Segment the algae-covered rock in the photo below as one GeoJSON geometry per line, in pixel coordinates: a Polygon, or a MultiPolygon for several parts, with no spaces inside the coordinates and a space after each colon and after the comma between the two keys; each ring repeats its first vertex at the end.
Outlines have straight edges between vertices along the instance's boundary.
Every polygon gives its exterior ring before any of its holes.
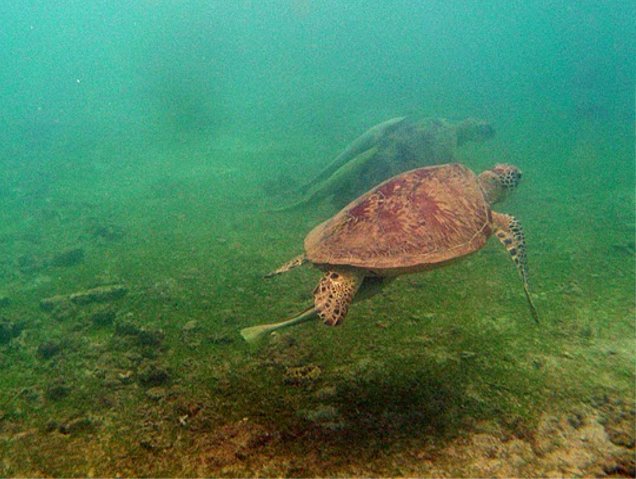
{"type": "Polygon", "coordinates": [[[49,297],[45,298],[40,301],[40,308],[45,311],[51,312],[57,309],[62,308],[68,305],[68,296],[64,295],[56,295],[49,297]]]}
{"type": "Polygon", "coordinates": [[[24,327],[23,323],[12,321],[4,317],[0,316],[0,345],[7,343],[20,334],[24,327]]]}
{"type": "Polygon", "coordinates": [[[138,374],[138,378],[140,383],[145,386],[160,386],[168,382],[169,378],[169,375],[166,369],[153,362],[146,362],[139,367],[138,374]]]}
{"type": "Polygon", "coordinates": [[[304,419],[324,429],[334,431],[343,429],[346,425],[342,419],[338,409],[333,406],[325,404],[319,404],[314,408],[300,411],[299,415],[304,419]]]}
{"type": "Polygon", "coordinates": [[[311,364],[309,365],[294,367],[287,367],[284,374],[284,383],[290,385],[310,385],[316,382],[321,374],[321,370],[319,366],[311,364]]]}
{"type": "Polygon", "coordinates": [[[50,264],[57,267],[68,267],[76,265],[83,261],[85,256],[83,248],[71,248],[73,249],[68,249],[57,254],[52,258],[50,264]]]}
{"type": "Polygon", "coordinates": [[[94,288],[74,293],[69,296],[70,301],[76,304],[84,305],[85,304],[107,302],[113,301],[119,299],[127,294],[128,290],[125,286],[119,284],[117,285],[113,285],[101,286],[94,288]]]}
{"type": "Polygon", "coordinates": [[[62,399],[66,397],[70,393],[71,389],[69,385],[62,379],[58,379],[52,383],[47,386],[45,390],[45,394],[46,398],[53,401],[57,401],[62,399]]]}
{"type": "Polygon", "coordinates": [[[55,340],[48,340],[38,345],[37,352],[37,356],[41,359],[47,360],[51,358],[56,355],[62,351],[62,342],[55,340]]]}
{"type": "Polygon", "coordinates": [[[97,326],[107,326],[111,324],[115,321],[116,317],[116,311],[112,308],[107,306],[107,307],[99,309],[95,311],[90,315],[90,319],[93,324],[97,326]]]}
{"type": "Polygon", "coordinates": [[[145,394],[147,398],[148,398],[154,401],[159,401],[165,398],[167,394],[167,390],[164,387],[156,386],[148,389],[147,389],[145,394]]]}
{"type": "Polygon", "coordinates": [[[77,434],[93,430],[99,423],[95,418],[88,416],[84,416],[82,417],[74,418],[64,423],[59,426],[59,431],[64,434],[77,434]]]}

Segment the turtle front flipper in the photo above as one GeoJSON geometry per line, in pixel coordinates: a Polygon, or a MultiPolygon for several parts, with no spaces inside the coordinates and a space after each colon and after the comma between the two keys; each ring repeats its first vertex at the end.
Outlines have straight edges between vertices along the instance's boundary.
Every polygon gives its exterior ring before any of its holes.
{"type": "Polygon", "coordinates": [[[363,282],[364,276],[361,272],[348,270],[332,270],[326,272],[319,282],[314,291],[314,300],[316,311],[325,324],[331,326],[335,326],[341,324],[346,315],[355,295],[363,282]]]}
{"type": "Polygon", "coordinates": [[[523,229],[519,221],[513,216],[500,213],[492,212],[493,221],[495,228],[495,234],[499,240],[504,246],[515,264],[523,282],[524,292],[526,297],[534,320],[538,323],[539,321],[538,314],[530,295],[528,284],[528,271],[525,240],[523,229]]]}
{"type": "Polygon", "coordinates": [[[288,261],[281,266],[275,270],[267,274],[263,277],[268,278],[281,274],[285,273],[296,267],[303,265],[307,260],[305,254],[301,254],[288,261]]]}

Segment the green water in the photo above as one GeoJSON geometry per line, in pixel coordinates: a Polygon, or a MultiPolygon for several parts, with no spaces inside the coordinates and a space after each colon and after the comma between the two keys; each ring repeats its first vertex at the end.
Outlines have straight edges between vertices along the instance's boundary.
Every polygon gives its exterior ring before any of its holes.
{"type": "Polygon", "coordinates": [[[634,451],[635,281],[634,114],[636,10],[633,2],[346,2],[342,1],[87,2],[67,1],[4,2],[0,7],[0,297],[0,476],[460,476],[631,475],[634,451]],[[497,132],[493,140],[458,148],[457,159],[479,172],[498,162],[516,163],[525,173],[519,189],[496,209],[519,217],[526,231],[532,293],[542,319],[539,327],[532,322],[515,269],[496,240],[466,259],[436,271],[400,277],[373,299],[353,305],[341,328],[306,323],[252,346],[242,341],[239,329],[290,317],[309,306],[320,273],[309,266],[266,281],[262,276],[300,252],[305,234],[336,212],[328,200],[281,214],[268,211],[297,200],[294,189],[312,178],[361,133],[384,120],[403,115],[460,119],[475,117],[489,120],[497,132]],[[563,423],[559,464],[541,442],[547,415],[554,419],[580,417],[584,427],[597,426],[610,450],[576,463],[582,444],[563,423]],[[120,299],[83,305],[68,302],[50,312],[41,307],[42,299],[115,284],[128,289],[120,299]],[[513,440],[530,450],[518,463],[502,453],[513,440]],[[474,447],[485,435],[500,442],[489,452],[474,447]]]}

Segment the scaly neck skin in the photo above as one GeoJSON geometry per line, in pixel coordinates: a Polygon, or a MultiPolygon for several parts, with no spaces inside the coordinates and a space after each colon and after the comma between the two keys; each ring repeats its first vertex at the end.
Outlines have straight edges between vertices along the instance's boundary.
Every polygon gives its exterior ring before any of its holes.
{"type": "Polygon", "coordinates": [[[486,200],[490,206],[503,200],[507,195],[507,191],[500,181],[498,177],[494,172],[487,170],[480,174],[478,178],[481,187],[484,193],[486,200]]]}

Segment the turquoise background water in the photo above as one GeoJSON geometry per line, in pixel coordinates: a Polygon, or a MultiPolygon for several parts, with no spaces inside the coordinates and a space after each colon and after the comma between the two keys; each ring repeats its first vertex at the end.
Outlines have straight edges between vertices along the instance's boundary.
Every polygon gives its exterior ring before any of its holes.
{"type": "MultiPolygon", "coordinates": [[[[412,454],[425,443],[435,452],[458,436],[471,434],[483,420],[511,430],[535,431],[545,409],[566,414],[573,403],[592,407],[607,395],[631,405],[634,399],[634,101],[636,9],[634,2],[397,2],[289,1],[84,2],[72,1],[6,2],[0,5],[0,312],[0,447],[3,475],[201,475],[430,474],[412,454]],[[294,187],[312,178],[358,135],[379,122],[402,114],[459,120],[472,116],[489,120],[498,132],[492,141],[459,149],[457,158],[478,171],[505,160],[524,170],[524,184],[500,209],[520,217],[526,229],[533,293],[542,317],[540,328],[531,323],[514,268],[495,242],[467,260],[434,273],[399,278],[380,298],[353,307],[342,329],[307,325],[254,348],[241,342],[238,329],[287,317],[308,306],[318,273],[308,268],[266,283],[261,275],[301,252],[305,233],[335,212],[327,204],[276,215],[267,210],[295,200],[294,187]],[[110,284],[125,284],[127,295],[111,304],[44,311],[40,300],[110,284]],[[142,379],[153,367],[167,373],[162,381],[142,379]],[[289,379],[302,366],[309,379],[289,379]],[[96,314],[114,317],[102,324],[96,314]]],[[[547,472],[530,459],[525,474],[547,472]]],[[[443,453],[430,459],[448,472],[443,453]]]]}

